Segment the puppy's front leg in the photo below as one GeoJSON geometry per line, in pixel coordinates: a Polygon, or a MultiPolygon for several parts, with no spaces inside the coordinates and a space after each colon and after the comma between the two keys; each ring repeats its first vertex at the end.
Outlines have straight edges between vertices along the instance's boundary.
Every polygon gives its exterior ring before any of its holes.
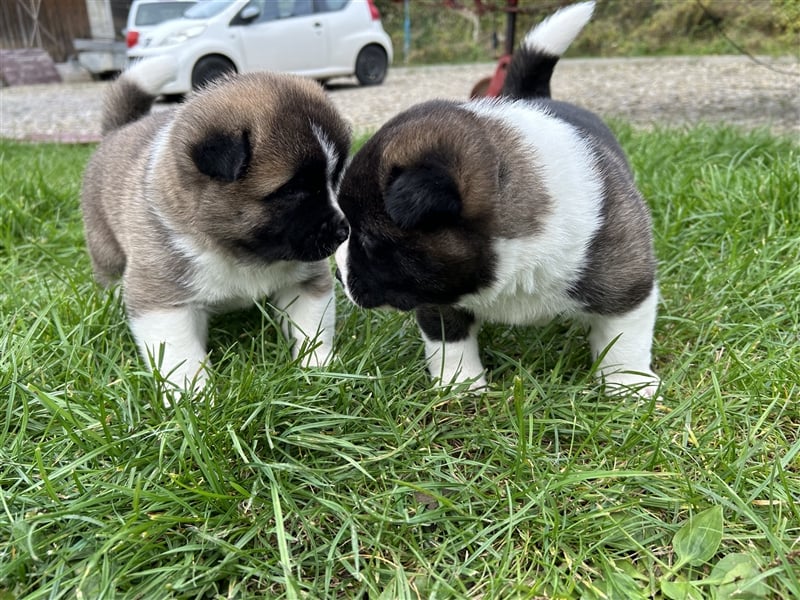
{"type": "Polygon", "coordinates": [[[208,363],[206,344],[208,325],[208,313],[203,309],[197,307],[185,306],[180,308],[144,311],[129,318],[130,327],[144,360],[158,368],[168,381],[179,389],[199,391],[205,386],[207,374],[204,368],[208,363]]]}
{"type": "Polygon", "coordinates": [[[477,390],[486,387],[484,369],[480,361],[477,335],[479,324],[470,312],[450,306],[430,306],[416,309],[416,317],[425,345],[425,352],[431,376],[446,384],[470,382],[470,389],[477,390]]]}
{"type": "Polygon", "coordinates": [[[634,309],[622,315],[593,315],[589,317],[590,330],[589,339],[592,353],[595,358],[605,352],[598,369],[598,376],[602,377],[612,393],[628,391],[632,391],[643,397],[650,397],[656,392],[660,380],[651,369],[651,351],[657,304],[657,286],[654,286],[650,296],[634,309]]]}
{"type": "Polygon", "coordinates": [[[289,340],[293,340],[292,355],[296,359],[305,345],[307,351],[303,360],[303,367],[318,367],[327,365],[332,358],[335,321],[335,298],[333,288],[333,280],[328,272],[326,276],[317,278],[312,281],[287,288],[276,294],[273,300],[276,307],[285,313],[282,317],[281,324],[284,334],[289,340]]]}

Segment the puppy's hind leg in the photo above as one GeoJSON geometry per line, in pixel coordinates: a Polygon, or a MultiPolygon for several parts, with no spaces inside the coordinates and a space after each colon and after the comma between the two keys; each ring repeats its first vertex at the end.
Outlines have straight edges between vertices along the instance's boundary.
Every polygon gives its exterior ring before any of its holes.
{"type": "Polygon", "coordinates": [[[589,315],[589,324],[591,328],[589,339],[593,357],[602,356],[597,373],[604,381],[609,392],[616,393],[633,392],[643,397],[650,397],[656,392],[660,380],[651,369],[651,349],[656,315],[658,296],[657,286],[654,285],[650,295],[634,309],[621,315],[589,315]]]}
{"type": "Polygon", "coordinates": [[[423,307],[416,310],[417,321],[425,344],[425,353],[431,376],[445,384],[470,383],[470,390],[479,390],[486,387],[485,372],[480,359],[477,335],[480,325],[471,313],[457,308],[444,306],[445,307],[423,307]]]}
{"type": "MultiPolygon", "coordinates": [[[[86,241],[92,264],[92,268],[95,279],[100,285],[107,288],[116,280],[120,278],[125,268],[126,260],[125,255],[111,229],[106,222],[100,219],[93,219],[90,228],[87,224],[86,233],[86,241]]],[[[85,217],[85,222],[90,223],[90,217],[85,217]]]]}

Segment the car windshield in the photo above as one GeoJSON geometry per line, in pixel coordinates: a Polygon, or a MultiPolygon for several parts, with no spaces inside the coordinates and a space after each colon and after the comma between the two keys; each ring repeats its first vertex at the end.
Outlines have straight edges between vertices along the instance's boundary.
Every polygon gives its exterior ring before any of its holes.
{"type": "Polygon", "coordinates": [[[147,26],[156,25],[168,20],[180,18],[184,13],[193,4],[183,1],[178,1],[174,2],[169,2],[147,3],[140,5],[135,17],[135,25],[140,26],[147,26]]]}
{"type": "Polygon", "coordinates": [[[204,19],[212,17],[220,13],[232,4],[234,0],[202,0],[184,13],[184,18],[191,19],[204,19]]]}

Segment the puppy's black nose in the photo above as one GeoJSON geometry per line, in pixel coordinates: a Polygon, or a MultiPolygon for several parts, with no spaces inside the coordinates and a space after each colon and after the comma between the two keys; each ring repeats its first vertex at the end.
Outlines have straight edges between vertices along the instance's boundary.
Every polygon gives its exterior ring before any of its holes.
{"type": "Polygon", "coordinates": [[[342,221],[337,227],[335,233],[335,238],[338,245],[346,241],[349,235],[349,227],[346,222],[342,221]]]}
{"type": "Polygon", "coordinates": [[[335,270],[335,278],[341,283],[343,283],[342,280],[340,269],[337,267],[335,270]]]}

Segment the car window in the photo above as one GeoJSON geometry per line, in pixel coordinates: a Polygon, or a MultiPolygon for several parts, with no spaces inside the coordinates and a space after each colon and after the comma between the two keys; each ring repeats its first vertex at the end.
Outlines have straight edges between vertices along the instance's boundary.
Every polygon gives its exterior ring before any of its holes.
{"type": "Polygon", "coordinates": [[[182,2],[161,2],[157,3],[144,3],[140,5],[135,15],[134,24],[137,26],[147,26],[156,25],[168,20],[182,17],[185,11],[191,7],[192,3],[182,2]]]}
{"type": "Polygon", "coordinates": [[[313,0],[277,0],[278,10],[278,17],[283,18],[308,15],[313,13],[313,0]]]}
{"type": "MultiPolygon", "coordinates": [[[[313,0],[251,0],[246,6],[257,6],[260,10],[260,14],[255,22],[264,22],[293,17],[313,14],[314,10],[313,0]]],[[[236,18],[232,24],[238,25],[243,24],[236,18]]]]}
{"type": "Polygon", "coordinates": [[[331,12],[340,10],[348,4],[349,0],[314,0],[315,8],[316,12],[331,12]]]}
{"type": "Polygon", "coordinates": [[[218,14],[227,8],[232,2],[232,0],[202,0],[185,12],[183,16],[190,19],[204,19],[212,17],[218,14]]]}

